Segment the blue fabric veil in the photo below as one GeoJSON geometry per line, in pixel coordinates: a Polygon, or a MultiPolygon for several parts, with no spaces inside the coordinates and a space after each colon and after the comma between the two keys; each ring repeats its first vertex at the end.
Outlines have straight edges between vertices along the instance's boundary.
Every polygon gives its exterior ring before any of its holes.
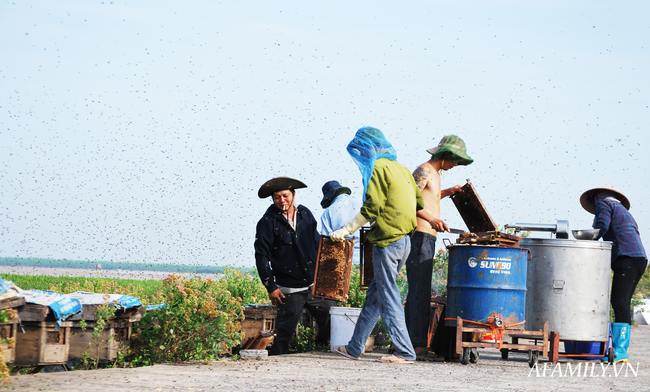
{"type": "Polygon", "coordinates": [[[375,161],[381,158],[385,158],[394,161],[396,160],[396,152],[392,145],[385,138],[382,132],[378,129],[371,127],[363,127],[358,130],[354,138],[347,146],[347,150],[350,155],[359,168],[362,175],[364,189],[363,194],[363,200],[365,203],[367,189],[370,179],[373,173],[375,161]]]}

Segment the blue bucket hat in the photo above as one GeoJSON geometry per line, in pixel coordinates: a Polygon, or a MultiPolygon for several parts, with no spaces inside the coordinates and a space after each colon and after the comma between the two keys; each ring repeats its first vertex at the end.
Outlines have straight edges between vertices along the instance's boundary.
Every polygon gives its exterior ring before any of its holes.
{"type": "Polygon", "coordinates": [[[325,183],[322,188],[323,196],[321,203],[322,208],[326,208],[329,207],[335,198],[342,194],[346,194],[351,195],[351,190],[347,187],[342,187],[338,181],[333,180],[325,183]]]}

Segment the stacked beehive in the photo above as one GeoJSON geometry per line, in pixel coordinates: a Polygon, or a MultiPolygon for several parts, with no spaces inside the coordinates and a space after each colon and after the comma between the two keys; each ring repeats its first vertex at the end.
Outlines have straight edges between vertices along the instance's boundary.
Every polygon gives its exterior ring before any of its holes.
{"type": "Polygon", "coordinates": [[[67,317],[64,321],[58,320],[53,309],[46,305],[26,303],[19,309],[18,317],[21,324],[16,334],[15,356],[12,364],[22,366],[53,365],[65,364],[71,361],[83,360],[85,353],[101,362],[107,362],[115,359],[119,350],[129,345],[131,336],[131,327],[134,322],[140,320],[144,312],[143,305],[126,308],[118,308],[108,322],[100,338],[94,340],[92,336],[95,326],[95,312],[101,304],[81,304],[81,311],[67,317]],[[114,336],[109,339],[110,334],[114,336]]]}

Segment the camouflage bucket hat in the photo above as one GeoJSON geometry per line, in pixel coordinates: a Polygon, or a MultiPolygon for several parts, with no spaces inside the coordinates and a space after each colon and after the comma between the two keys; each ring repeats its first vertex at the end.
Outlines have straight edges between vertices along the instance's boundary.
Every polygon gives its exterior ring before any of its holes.
{"type": "Polygon", "coordinates": [[[465,143],[462,139],[455,135],[447,135],[442,138],[438,146],[427,150],[432,156],[433,160],[444,160],[450,162],[457,163],[460,165],[470,165],[474,160],[467,155],[465,143]]]}

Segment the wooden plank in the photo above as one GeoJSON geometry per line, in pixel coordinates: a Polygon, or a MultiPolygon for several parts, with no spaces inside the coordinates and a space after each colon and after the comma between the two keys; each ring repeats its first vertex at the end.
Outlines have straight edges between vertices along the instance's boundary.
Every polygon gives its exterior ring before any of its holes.
{"type": "Polygon", "coordinates": [[[457,317],[456,332],[456,354],[461,354],[462,352],[462,344],[463,338],[462,340],[463,324],[463,320],[459,317],[457,317]]]}
{"type": "Polygon", "coordinates": [[[548,349],[549,343],[548,339],[549,333],[549,323],[547,320],[544,325],[543,346],[544,347],[543,352],[543,357],[548,357],[548,349]]]}
{"type": "Polygon", "coordinates": [[[441,327],[444,323],[444,319],[442,319],[442,315],[446,306],[445,303],[435,302],[435,298],[432,298],[430,304],[429,326],[428,331],[427,347],[433,350],[435,336],[438,331],[442,329],[441,327]]]}
{"type": "Polygon", "coordinates": [[[34,322],[28,322],[24,321],[22,324],[25,332],[17,333],[16,338],[16,353],[14,363],[16,365],[26,365],[30,366],[41,365],[47,365],[64,364],[68,361],[69,338],[69,331],[72,323],[67,321],[62,322],[60,327],[57,331],[57,323],[48,321],[34,322]]]}
{"type": "Polygon", "coordinates": [[[99,362],[103,363],[115,360],[120,350],[125,350],[129,346],[132,329],[132,323],[127,320],[117,320],[113,321],[109,321],[98,343],[92,337],[96,323],[90,322],[86,324],[86,330],[82,329],[79,323],[75,323],[70,329],[69,360],[82,360],[85,352],[93,358],[98,358],[99,362]],[[114,335],[112,341],[108,342],[110,335],[114,335]]]}
{"type": "MultiPolygon", "coordinates": [[[[539,345],[514,344],[507,343],[503,343],[500,348],[511,350],[520,350],[527,351],[531,350],[540,352],[542,357],[546,358],[549,356],[544,354],[543,346],[539,345]]],[[[461,347],[481,347],[485,348],[488,347],[499,348],[499,345],[494,343],[483,343],[467,342],[463,342],[461,347]]]]}
{"type": "Polygon", "coordinates": [[[551,339],[549,358],[553,365],[557,364],[559,359],[559,347],[560,337],[558,332],[551,331],[550,336],[550,341],[551,339]]]}
{"type": "Polygon", "coordinates": [[[12,308],[16,308],[25,305],[25,299],[26,298],[17,296],[15,297],[9,298],[1,300],[0,301],[0,310],[12,308]]]}
{"type": "Polygon", "coordinates": [[[48,306],[44,305],[40,305],[27,303],[19,310],[19,318],[23,321],[34,322],[38,322],[46,320],[49,315],[52,320],[54,317],[50,310],[48,306]]]}
{"type": "Polygon", "coordinates": [[[14,364],[21,365],[33,365],[39,363],[41,356],[41,332],[40,328],[32,328],[23,326],[25,330],[16,336],[16,347],[18,348],[14,360],[14,364]]]}
{"type": "Polygon", "coordinates": [[[43,345],[43,356],[39,364],[63,364],[68,361],[70,328],[68,327],[61,327],[57,329],[54,327],[44,328],[44,338],[45,342],[43,345]]]}
{"type": "MultiPolygon", "coordinates": [[[[120,308],[115,310],[115,315],[109,319],[117,319],[129,319],[133,322],[141,319],[144,313],[144,306],[139,306],[126,309],[120,308]]],[[[95,321],[95,313],[101,304],[82,304],[82,312],[78,314],[69,317],[67,320],[74,321],[84,320],[89,321],[95,321]]]]}
{"type": "Polygon", "coordinates": [[[261,350],[266,349],[267,346],[271,344],[275,335],[272,331],[264,331],[266,332],[259,331],[255,336],[250,338],[246,341],[242,343],[241,348],[242,349],[261,350]]]}

